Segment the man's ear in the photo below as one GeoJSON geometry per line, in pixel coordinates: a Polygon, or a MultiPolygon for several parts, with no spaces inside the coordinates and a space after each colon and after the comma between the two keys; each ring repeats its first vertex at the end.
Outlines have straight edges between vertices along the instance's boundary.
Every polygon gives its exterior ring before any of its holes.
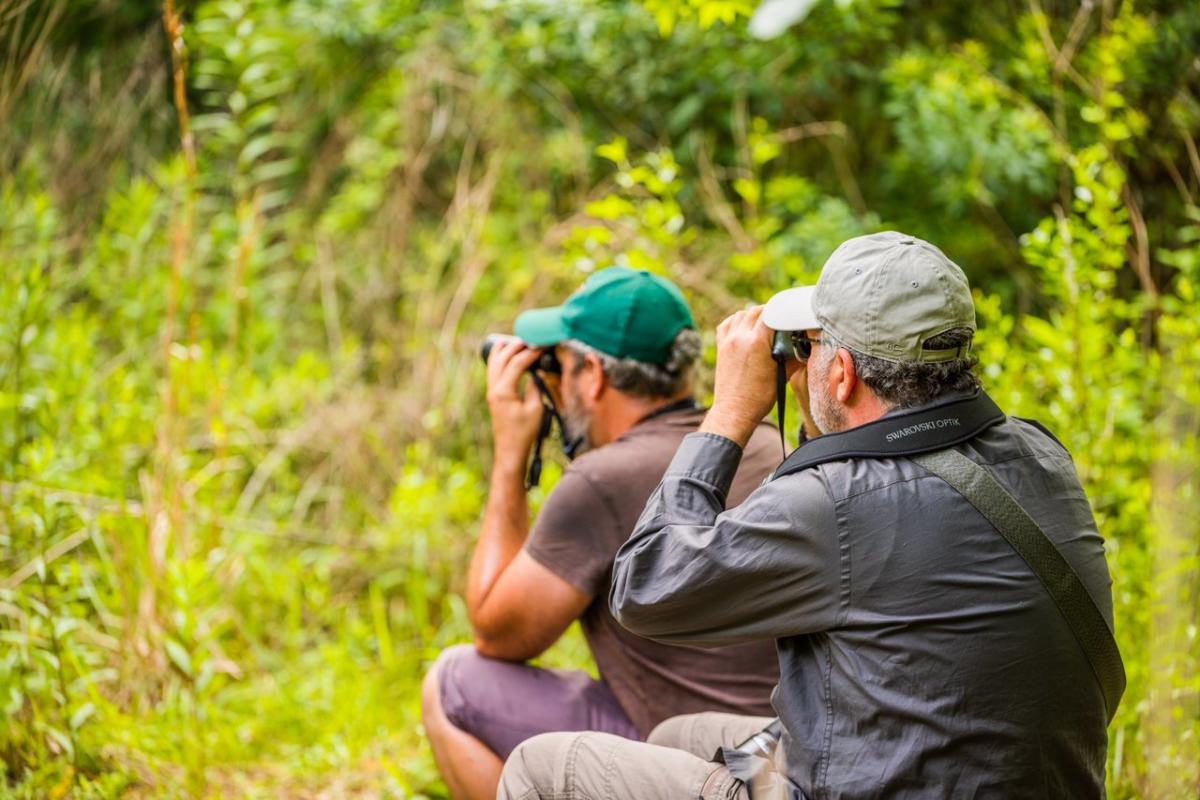
{"type": "Polygon", "coordinates": [[[597,355],[593,353],[587,353],[585,357],[585,365],[584,373],[588,376],[581,389],[582,394],[588,399],[593,402],[597,401],[608,387],[607,377],[604,373],[602,365],[597,355]]]}
{"type": "Polygon", "coordinates": [[[857,385],[858,381],[853,358],[845,348],[838,348],[835,354],[834,362],[831,366],[831,380],[836,380],[834,394],[839,403],[844,405],[848,404],[857,385]]]}

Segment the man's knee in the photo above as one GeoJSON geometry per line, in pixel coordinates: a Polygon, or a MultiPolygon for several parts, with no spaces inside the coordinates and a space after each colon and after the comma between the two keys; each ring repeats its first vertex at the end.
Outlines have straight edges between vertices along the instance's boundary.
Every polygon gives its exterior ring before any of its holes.
{"type": "Polygon", "coordinates": [[[672,716],[658,724],[646,738],[646,743],[681,749],[687,749],[685,744],[697,714],[672,716]]]}
{"type": "Polygon", "coordinates": [[[577,745],[580,738],[588,734],[579,732],[565,733],[542,733],[524,741],[515,748],[506,761],[501,776],[497,800],[524,800],[562,792],[572,776],[566,771],[567,755],[577,745]]]}
{"type": "Polygon", "coordinates": [[[444,724],[454,725],[454,722],[447,717],[442,700],[442,693],[446,674],[453,671],[453,665],[463,659],[475,656],[474,646],[467,644],[463,644],[450,647],[442,651],[426,673],[422,685],[421,698],[423,722],[431,736],[436,735],[436,730],[430,730],[444,724]]]}
{"type": "Polygon", "coordinates": [[[520,744],[506,761],[501,777],[498,798],[516,800],[554,797],[575,800],[623,800],[628,797],[646,800],[674,800],[680,796],[745,800],[745,792],[725,767],[679,749],[657,746],[599,732],[544,733],[520,744]]]}
{"type": "Polygon", "coordinates": [[[735,744],[723,740],[718,721],[725,715],[708,712],[680,715],[666,719],[653,729],[645,741],[649,743],[681,750],[706,759],[711,758],[719,746],[735,744]]]}
{"type": "Polygon", "coordinates": [[[711,758],[719,747],[732,747],[738,745],[762,729],[770,722],[770,718],[748,716],[719,712],[701,712],[668,718],[653,729],[647,739],[648,743],[684,750],[702,758],[711,758]]]}

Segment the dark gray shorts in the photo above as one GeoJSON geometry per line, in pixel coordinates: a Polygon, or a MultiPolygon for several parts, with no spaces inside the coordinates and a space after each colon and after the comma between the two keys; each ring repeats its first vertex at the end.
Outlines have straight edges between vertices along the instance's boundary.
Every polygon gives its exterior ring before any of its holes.
{"type": "Polygon", "coordinates": [[[552,670],[480,656],[472,645],[460,645],[448,649],[439,656],[436,668],[442,709],[449,721],[456,727],[473,735],[504,760],[522,741],[542,733],[568,731],[601,731],[632,739],[640,739],[635,728],[617,702],[607,685],[580,671],[552,670]]]}

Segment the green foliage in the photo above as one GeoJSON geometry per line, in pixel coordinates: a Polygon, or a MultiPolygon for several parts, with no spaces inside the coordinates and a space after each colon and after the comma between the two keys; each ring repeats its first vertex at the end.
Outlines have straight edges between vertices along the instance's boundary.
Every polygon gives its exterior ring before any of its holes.
{"type": "Polygon", "coordinates": [[[1054,131],[1044,112],[988,73],[987,51],[976,42],[967,42],[957,54],[932,54],[914,50],[896,59],[884,74],[891,90],[883,110],[894,122],[898,145],[894,159],[898,178],[905,180],[931,173],[940,177],[931,198],[937,206],[958,210],[967,203],[1012,206],[1020,202],[1042,200],[1052,194],[1056,156],[1054,131]]]}
{"type": "MultiPolygon", "coordinates": [[[[0,794],[18,797],[443,796],[419,727],[419,678],[442,647],[469,638],[461,581],[485,494],[489,439],[476,346],[482,332],[506,328],[519,309],[558,300],[593,270],[617,262],[670,274],[688,293],[706,336],[729,311],[814,277],[837,243],[863,232],[896,227],[934,240],[966,268],[977,291],[983,380],[1005,409],[1045,421],[1072,450],[1107,542],[1119,636],[1131,684],[1110,736],[1111,796],[1189,797],[1200,782],[1200,534],[1195,516],[1200,470],[1200,185],[1195,142],[1200,126],[1193,53],[1200,49],[1200,14],[1186,2],[1059,5],[948,3],[900,10],[894,0],[816,2],[791,33],[764,43],[746,35],[755,3],[678,0],[412,4],[377,0],[209,0],[187,5],[183,37],[187,122],[173,102],[171,53],[157,3],[36,4],[0,13],[0,38],[15,54],[0,76],[0,492],[0,794]]],[[[545,657],[553,665],[588,665],[576,630],[545,657]]],[[[561,471],[549,464],[535,507],[561,471]]]]}

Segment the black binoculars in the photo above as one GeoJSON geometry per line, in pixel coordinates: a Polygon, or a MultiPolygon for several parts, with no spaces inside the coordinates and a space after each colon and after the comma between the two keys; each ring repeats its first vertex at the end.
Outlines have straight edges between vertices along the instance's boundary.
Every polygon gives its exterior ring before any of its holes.
{"type": "Polygon", "coordinates": [[[786,362],[792,356],[793,348],[791,337],[791,332],[785,331],[775,331],[772,340],[772,357],[777,363],[782,364],[786,362]]]}
{"type": "MultiPolygon", "coordinates": [[[[540,372],[554,374],[561,374],[561,365],[554,352],[553,348],[546,348],[539,357],[529,368],[529,372],[540,372]]],[[[485,336],[481,345],[480,354],[485,363],[486,363],[494,346],[499,342],[520,341],[519,337],[497,333],[490,333],[485,336]]]]}

